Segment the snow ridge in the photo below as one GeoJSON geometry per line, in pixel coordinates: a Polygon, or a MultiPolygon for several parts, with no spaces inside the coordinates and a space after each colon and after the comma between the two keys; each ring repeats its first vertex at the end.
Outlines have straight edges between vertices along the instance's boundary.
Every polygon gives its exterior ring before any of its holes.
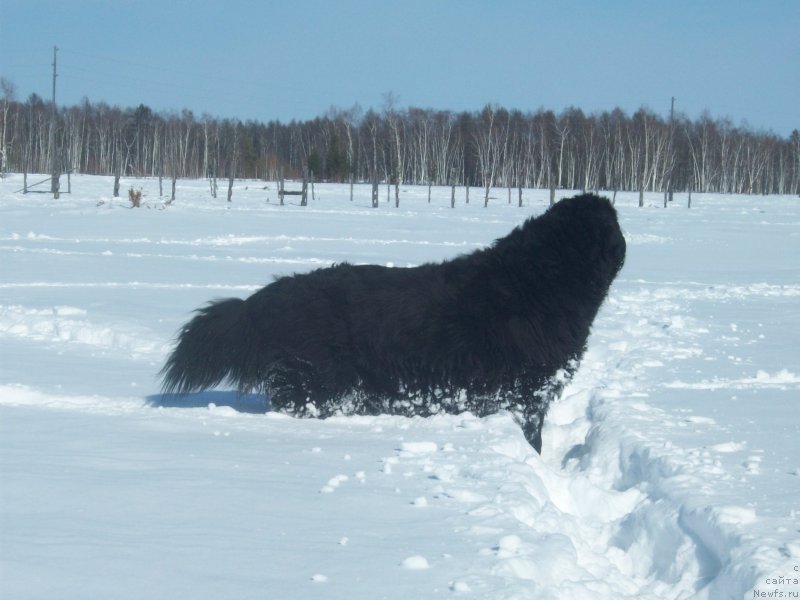
{"type": "Polygon", "coordinates": [[[134,358],[146,358],[163,356],[167,349],[166,345],[154,340],[152,333],[139,326],[131,324],[126,326],[119,323],[99,323],[91,319],[87,310],[71,306],[55,306],[51,308],[31,308],[18,305],[0,305],[0,337],[9,336],[41,342],[74,343],[104,351],[122,352],[130,355],[134,358]]]}

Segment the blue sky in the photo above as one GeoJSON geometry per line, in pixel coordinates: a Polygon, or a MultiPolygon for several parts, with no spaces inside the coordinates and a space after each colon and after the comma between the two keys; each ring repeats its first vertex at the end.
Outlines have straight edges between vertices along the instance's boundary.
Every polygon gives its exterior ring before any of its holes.
{"type": "Polygon", "coordinates": [[[570,105],[592,112],[620,107],[630,114],[642,105],[667,116],[671,97],[676,96],[676,109],[694,118],[707,109],[713,115],[786,136],[800,124],[800,0],[638,0],[579,1],[465,0],[293,0],[289,2],[238,0],[203,2],[184,0],[0,0],[0,75],[13,82],[22,101],[32,92],[50,98],[52,47],[58,45],[58,104],[79,103],[83,97],[128,107],[143,103],[158,111],[188,109],[221,117],[287,121],[321,116],[332,106],[382,109],[387,92],[396,95],[398,107],[414,106],[455,110],[478,110],[488,102],[528,112],[542,107],[559,112],[570,105]]]}

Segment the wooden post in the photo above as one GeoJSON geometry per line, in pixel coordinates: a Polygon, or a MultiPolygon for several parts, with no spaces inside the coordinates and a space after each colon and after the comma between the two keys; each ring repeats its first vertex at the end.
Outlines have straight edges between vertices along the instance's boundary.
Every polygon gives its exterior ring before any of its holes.
{"type": "Polygon", "coordinates": [[[511,205],[511,187],[509,184],[508,188],[507,193],[508,191],[508,204],[511,205]]]}
{"type": "Polygon", "coordinates": [[[229,178],[228,185],[227,200],[230,204],[232,197],[232,192],[234,180],[234,179],[232,174],[229,178]]]}
{"type": "Polygon", "coordinates": [[[23,194],[27,194],[28,193],[27,184],[27,165],[26,163],[23,175],[23,194]]]}
{"type": "Polygon", "coordinates": [[[280,176],[279,185],[279,190],[278,194],[279,194],[280,205],[283,206],[284,204],[284,182],[283,175],[281,172],[280,176]]]}
{"type": "Polygon", "coordinates": [[[354,177],[352,173],[350,175],[350,199],[351,203],[353,201],[354,181],[354,177]]]}
{"type": "Polygon", "coordinates": [[[399,178],[395,183],[395,207],[399,207],[399,178]]]}
{"type": "Polygon", "coordinates": [[[309,174],[311,188],[312,200],[316,200],[315,196],[314,181],[314,173],[312,169],[309,174]]]}
{"type": "Polygon", "coordinates": [[[430,181],[429,180],[428,189],[428,202],[430,205],[431,201],[431,189],[432,185],[430,181]]]}
{"type": "Polygon", "coordinates": [[[119,172],[114,174],[113,196],[114,197],[119,197],[120,181],[120,176],[119,172]]]}
{"type": "Polygon", "coordinates": [[[216,199],[217,197],[217,193],[218,189],[216,171],[216,166],[214,163],[210,177],[210,188],[211,196],[216,199]]]}
{"type": "Polygon", "coordinates": [[[639,193],[639,197],[638,206],[643,208],[644,204],[644,191],[643,187],[640,186],[639,193]]]}
{"type": "Polygon", "coordinates": [[[170,202],[172,202],[175,200],[176,192],[176,186],[177,176],[173,174],[171,185],[171,193],[170,202]]]}
{"type": "Polygon", "coordinates": [[[523,207],[523,190],[521,184],[518,190],[518,205],[519,207],[523,207]]]}
{"type": "Polygon", "coordinates": [[[455,208],[455,193],[456,187],[455,182],[452,183],[451,192],[451,208],[455,208]]]}
{"type": "Polygon", "coordinates": [[[465,198],[466,204],[469,204],[469,198],[470,188],[469,183],[466,183],[465,186],[465,198]]]}
{"type": "Polygon", "coordinates": [[[308,177],[308,173],[304,168],[303,172],[303,176],[301,192],[301,206],[307,206],[308,177]]]}
{"type": "Polygon", "coordinates": [[[377,209],[379,205],[379,186],[377,176],[374,176],[372,184],[372,193],[371,191],[372,207],[377,209]]]}
{"type": "Polygon", "coordinates": [[[552,184],[551,183],[549,193],[550,191],[549,198],[550,206],[553,206],[555,203],[555,194],[556,190],[554,185],[552,184]]]}

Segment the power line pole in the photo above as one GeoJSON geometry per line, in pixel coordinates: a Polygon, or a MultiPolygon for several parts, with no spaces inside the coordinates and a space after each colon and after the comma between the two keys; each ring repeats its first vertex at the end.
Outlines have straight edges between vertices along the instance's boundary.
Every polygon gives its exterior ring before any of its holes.
{"type": "Polygon", "coordinates": [[[55,135],[57,111],[56,106],[56,90],[57,68],[57,54],[58,48],[53,46],[52,98],[51,113],[50,136],[49,142],[52,162],[51,165],[51,191],[54,195],[54,198],[59,198],[59,184],[58,159],[56,149],[56,137],[55,135]]]}
{"type": "Polygon", "coordinates": [[[669,171],[664,198],[664,209],[669,205],[667,204],[673,200],[673,191],[672,187],[673,183],[673,176],[675,160],[674,153],[674,113],[675,97],[671,97],[670,120],[669,145],[669,171]]]}
{"type": "Polygon", "coordinates": [[[671,97],[670,125],[670,136],[671,158],[669,190],[669,201],[673,201],[673,184],[674,186],[673,178],[676,159],[675,157],[674,134],[674,115],[675,97],[671,97]]]}

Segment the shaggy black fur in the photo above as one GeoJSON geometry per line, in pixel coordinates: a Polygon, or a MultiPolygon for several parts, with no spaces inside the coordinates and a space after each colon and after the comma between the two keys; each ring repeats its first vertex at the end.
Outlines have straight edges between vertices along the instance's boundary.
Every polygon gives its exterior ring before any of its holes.
{"type": "Polygon", "coordinates": [[[540,452],[542,422],[549,403],[577,366],[597,312],[624,261],[626,245],[609,200],[588,194],[560,201],[540,217],[530,219],[490,247],[442,263],[403,268],[342,264],[304,274],[282,277],[245,299],[221,299],[203,308],[180,331],[177,345],[164,367],[164,392],[188,393],[212,387],[227,379],[242,391],[258,390],[269,394],[273,409],[299,416],[327,417],[336,414],[393,414],[426,416],[441,412],[455,413],[470,411],[481,417],[505,409],[514,414],[530,443],[540,452]]]}

